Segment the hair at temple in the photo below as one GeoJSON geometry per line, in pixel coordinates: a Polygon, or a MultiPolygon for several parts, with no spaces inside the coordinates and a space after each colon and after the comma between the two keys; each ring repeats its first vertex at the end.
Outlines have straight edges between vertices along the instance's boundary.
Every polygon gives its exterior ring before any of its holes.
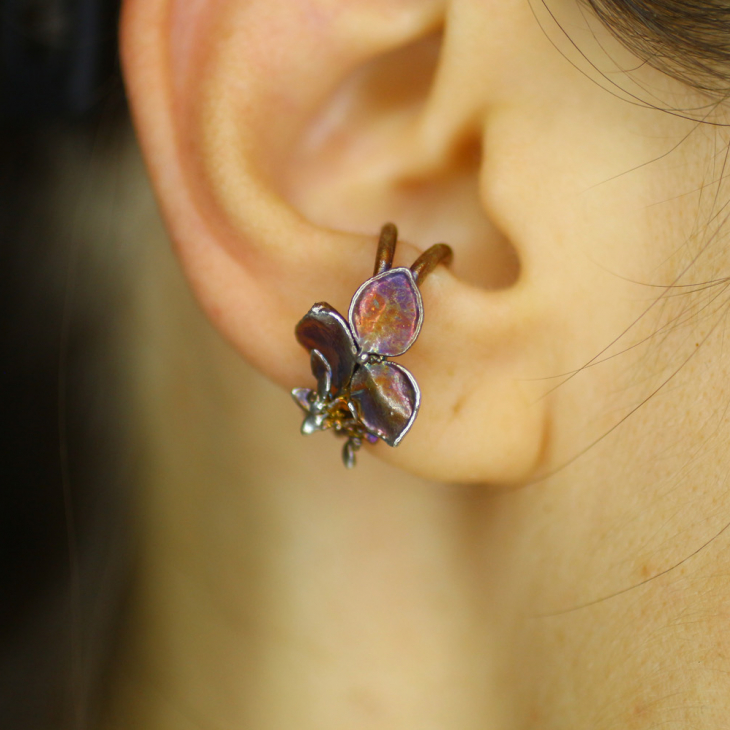
{"type": "Polygon", "coordinates": [[[725,0],[583,0],[624,46],[654,67],[698,90],[725,98],[730,92],[730,4],[725,0]]]}

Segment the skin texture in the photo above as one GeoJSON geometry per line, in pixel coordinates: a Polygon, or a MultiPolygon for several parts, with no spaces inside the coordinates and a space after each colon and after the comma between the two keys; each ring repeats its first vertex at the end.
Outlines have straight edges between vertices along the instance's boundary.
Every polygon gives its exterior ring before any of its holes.
{"type": "Polygon", "coordinates": [[[141,423],[150,445],[149,483],[140,502],[142,545],[138,588],[106,722],[109,728],[183,728],[573,729],[725,727],[728,709],[727,559],[728,372],[723,281],[729,263],[721,231],[726,131],[697,121],[724,122],[723,112],[630,55],[572,0],[538,3],[472,0],[249,0],[127,0],[122,35],[125,71],[138,133],[159,204],[187,281],[209,321],[233,347],[219,343],[155,255],[146,263],[151,293],[142,299],[141,365],[157,394],[141,423]],[[379,226],[394,219],[402,233],[394,265],[408,265],[430,244],[447,239],[456,253],[452,270],[437,269],[422,287],[426,315],[420,339],[401,361],[416,376],[424,396],[420,416],[399,449],[367,448],[354,475],[341,471],[337,443],[322,433],[304,441],[296,432],[300,414],[283,389],[313,384],[307,356],[293,338],[293,326],[316,300],[345,311],[351,295],[371,272],[379,226]],[[646,104],[696,110],[685,115],[660,112],[646,104]]]}

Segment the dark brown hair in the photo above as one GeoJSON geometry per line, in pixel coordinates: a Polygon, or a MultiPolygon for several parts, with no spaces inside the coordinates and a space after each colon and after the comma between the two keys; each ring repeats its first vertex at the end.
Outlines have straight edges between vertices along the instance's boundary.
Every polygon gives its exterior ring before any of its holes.
{"type": "Polygon", "coordinates": [[[658,69],[698,90],[725,98],[730,94],[730,2],[726,0],[583,0],[621,43],[636,55],[658,69]]]}

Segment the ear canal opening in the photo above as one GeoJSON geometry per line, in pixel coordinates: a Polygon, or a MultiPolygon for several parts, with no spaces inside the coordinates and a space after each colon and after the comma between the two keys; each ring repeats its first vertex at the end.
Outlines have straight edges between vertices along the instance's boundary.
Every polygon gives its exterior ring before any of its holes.
{"type": "Polygon", "coordinates": [[[425,248],[439,242],[446,242],[453,250],[453,259],[449,267],[458,278],[474,286],[490,290],[500,290],[512,287],[519,280],[521,267],[519,256],[513,244],[486,212],[480,196],[479,181],[483,153],[481,141],[476,133],[472,133],[455,143],[442,169],[403,178],[396,189],[405,212],[398,221],[401,238],[414,242],[425,248]]]}

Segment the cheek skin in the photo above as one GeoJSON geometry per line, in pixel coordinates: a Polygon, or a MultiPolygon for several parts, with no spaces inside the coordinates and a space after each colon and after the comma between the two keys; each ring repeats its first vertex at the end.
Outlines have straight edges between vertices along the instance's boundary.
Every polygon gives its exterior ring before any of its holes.
{"type": "MultiPolygon", "coordinates": [[[[574,68],[550,46],[543,64],[532,59],[527,68],[511,70],[523,83],[511,101],[496,105],[484,116],[482,128],[483,162],[479,177],[480,200],[485,211],[520,253],[520,286],[529,287],[536,305],[550,313],[544,319],[564,344],[553,372],[532,373],[533,378],[571,371],[592,360],[643,313],[660,291],[641,284],[664,285],[674,282],[699,249],[698,222],[707,217],[706,202],[714,198],[715,188],[699,192],[703,185],[720,175],[707,167],[714,154],[717,169],[718,131],[699,128],[695,122],[618,99],[574,68]]],[[[648,68],[642,81],[676,99],[689,94],[680,84],[648,68]]],[[[693,263],[695,280],[712,277],[709,258],[693,263]]]]}

